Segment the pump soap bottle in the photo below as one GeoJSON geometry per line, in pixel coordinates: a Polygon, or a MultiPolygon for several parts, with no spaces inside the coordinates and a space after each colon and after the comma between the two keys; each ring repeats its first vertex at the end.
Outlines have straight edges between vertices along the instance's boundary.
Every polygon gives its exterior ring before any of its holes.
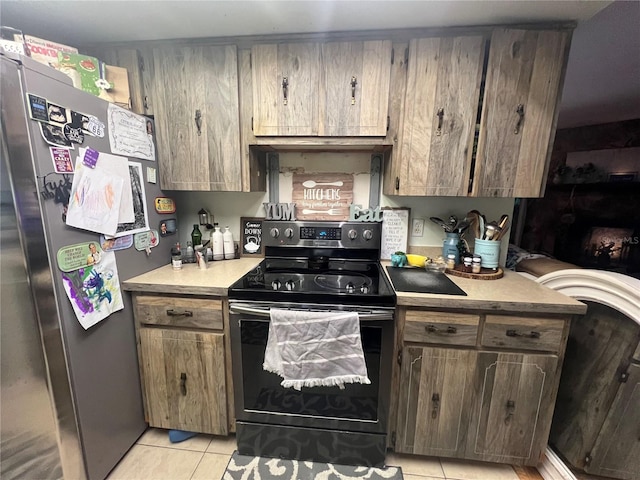
{"type": "Polygon", "coordinates": [[[227,225],[223,234],[223,241],[224,259],[234,259],[235,257],[234,243],[232,234],[227,225]]]}
{"type": "Polygon", "coordinates": [[[213,260],[224,260],[224,249],[223,242],[224,244],[223,234],[220,230],[220,228],[217,223],[214,226],[214,230],[211,235],[212,246],[213,252],[213,260]]]}

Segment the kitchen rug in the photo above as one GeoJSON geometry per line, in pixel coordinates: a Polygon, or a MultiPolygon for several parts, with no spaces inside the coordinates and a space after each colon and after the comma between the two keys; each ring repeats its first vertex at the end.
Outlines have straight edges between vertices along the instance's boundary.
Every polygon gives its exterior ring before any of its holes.
{"type": "Polygon", "coordinates": [[[467,294],[445,275],[441,273],[428,272],[420,268],[409,268],[393,267],[387,266],[387,272],[393,284],[394,288],[397,292],[408,292],[467,296],[467,294]]]}
{"type": "Polygon", "coordinates": [[[403,475],[400,467],[390,467],[380,468],[357,466],[351,466],[317,462],[291,460],[241,455],[236,450],[231,457],[224,474],[221,480],[238,480],[242,479],[263,480],[354,480],[362,479],[371,480],[403,480],[403,475]]]}

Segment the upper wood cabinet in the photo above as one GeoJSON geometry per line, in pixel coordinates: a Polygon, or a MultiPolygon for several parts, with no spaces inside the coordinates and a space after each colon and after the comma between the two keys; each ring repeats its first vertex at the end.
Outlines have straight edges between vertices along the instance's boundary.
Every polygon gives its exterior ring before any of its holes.
{"type": "Polygon", "coordinates": [[[409,47],[406,95],[391,177],[398,179],[387,193],[401,195],[420,195],[463,196],[467,194],[470,171],[485,48],[485,38],[481,36],[430,38],[412,40],[409,47]]]}
{"type": "Polygon", "coordinates": [[[320,54],[320,45],[316,43],[284,43],[252,46],[253,118],[254,135],[285,136],[318,135],[318,101],[320,54]]]}
{"type": "Polygon", "coordinates": [[[189,47],[166,47],[153,49],[154,78],[152,92],[157,147],[160,166],[160,184],[163,189],[176,190],[242,191],[238,87],[238,70],[236,46],[223,46],[189,47]]]}
{"type": "Polygon", "coordinates": [[[469,196],[486,197],[536,197],[543,196],[547,170],[555,132],[558,106],[567,59],[571,33],[567,30],[523,30],[499,28],[492,31],[487,54],[485,38],[481,35],[473,36],[417,39],[411,41],[408,55],[407,80],[397,144],[384,180],[384,193],[391,195],[469,196]],[[483,105],[478,117],[479,101],[483,105]]]}
{"type": "Polygon", "coordinates": [[[253,114],[253,133],[257,136],[386,136],[392,49],[391,41],[363,41],[362,42],[290,43],[256,45],[252,47],[253,114]]]}
{"type": "Polygon", "coordinates": [[[493,31],[487,69],[479,139],[473,182],[473,196],[492,197],[538,197],[543,195],[548,165],[554,138],[559,103],[570,42],[570,31],[520,30],[500,28],[493,31]]]}

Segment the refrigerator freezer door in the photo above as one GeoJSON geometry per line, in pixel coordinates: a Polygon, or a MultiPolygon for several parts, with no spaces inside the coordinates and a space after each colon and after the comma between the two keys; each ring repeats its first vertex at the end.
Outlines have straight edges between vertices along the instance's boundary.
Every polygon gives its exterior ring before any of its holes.
{"type": "MultiPolygon", "coordinates": [[[[11,123],[26,125],[30,142],[31,158],[25,159],[26,152],[22,151],[22,158],[10,154],[10,164],[15,162],[30,163],[32,176],[14,181],[17,190],[23,190],[22,195],[38,199],[40,209],[39,216],[18,221],[24,226],[25,222],[40,222],[44,231],[44,241],[37,244],[28,241],[26,245],[27,262],[39,266],[38,274],[46,276],[53,285],[52,292],[66,358],[66,367],[71,387],[75,413],[87,476],[91,479],[103,479],[137,439],[145,429],[133,317],[130,297],[123,292],[124,310],[118,311],[86,331],[80,325],[67,298],[56,261],[56,253],[61,247],[98,240],[98,234],[68,227],[62,220],[63,206],[52,200],[46,200],[39,194],[43,178],[50,180],[60,179],[59,175],[53,174],[53,163],[49,149],[40,132],[38,122],[29,120],[24,107],[22,119],[12,118],[11,123]]],[[[26,93],[35,94],[56,104],[97,118],[107,126],[107,102],[74,88],[57,76],[43,75],[41,66],[24,57],[20,70],[22,91],[14,93],[24,99],[26,93]]],[[[149,256],[132,248],[115,252],[119,277],[123,280],[169,263],[171,239],[162,240],[149,256]]],[[[146,182],[146,167],[158,168],[156,162],[130,158],[129,160],[142,164],[143,176],[150,228],[157,228],[161,218],[153,208],[154,198],[163,195],[158,186],[146,182]]],[[[86,135],[82,146],[110,153],[108,130],[103,138],[86,135]]],[[[72,153],[75,159],[77,148],[72,153]]]]}

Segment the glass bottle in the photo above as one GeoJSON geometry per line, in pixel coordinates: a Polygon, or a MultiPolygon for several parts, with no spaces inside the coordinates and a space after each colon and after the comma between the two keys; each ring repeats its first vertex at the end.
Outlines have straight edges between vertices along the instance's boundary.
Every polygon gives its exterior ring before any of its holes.
{"type": "Polygon", "coordinates": [[[187,241],[187,247],[185,255],[185,262],[188,263],[194,263],[195,261],[195,253],[191,241],[187,241]]]}
{"type": "Polygon", "coordinates": [[[171,263],[174,270],[180,270],[182,267],[182,257],[179,243],[177,243],[172,247],[171,252],[171,263]]]}
{"type": "Polygon", "coordinates": [[[199,229],[198,223],[193,225],[193,230],[191,233],[192,244],[195,249],[198,245],[202,245],[202,235],[199,229]]]}

